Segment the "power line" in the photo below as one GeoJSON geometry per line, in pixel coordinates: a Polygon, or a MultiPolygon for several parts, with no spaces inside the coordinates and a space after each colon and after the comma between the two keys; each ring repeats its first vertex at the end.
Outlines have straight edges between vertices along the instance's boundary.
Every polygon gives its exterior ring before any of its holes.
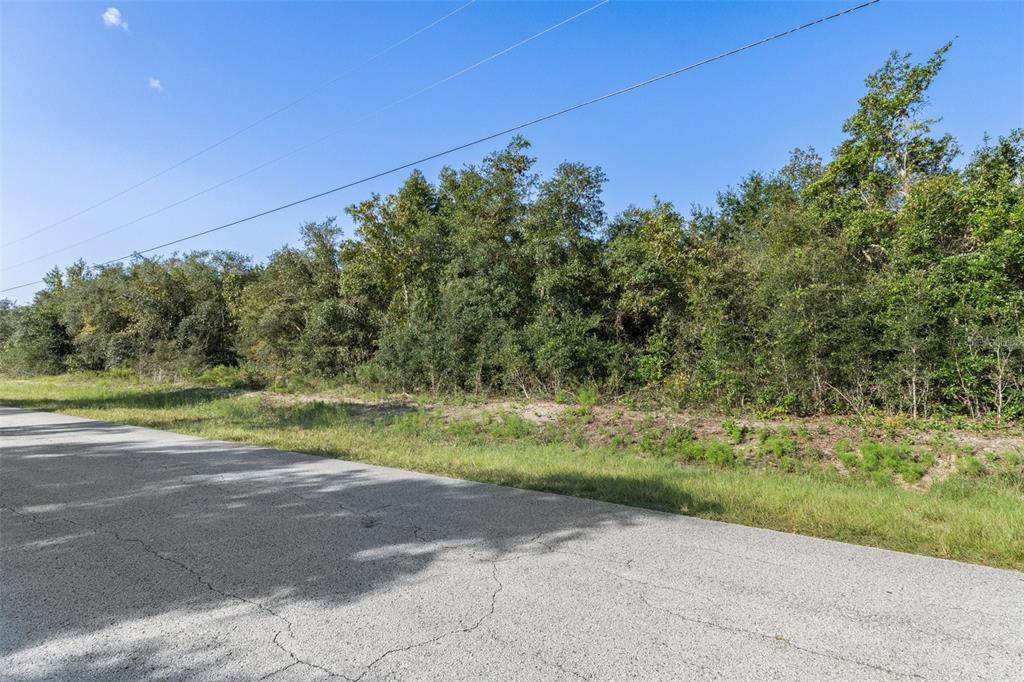
{"type": "Polygon", "coordinates": [[[148,219],[192,200],[290,157],[312,147],[316,146],[351,126],[371,118],[423,94],[488,63],[607,4],[611,0],[600,0],[595,4],[589,7],[449,75],[366,114],[350,121],[345,125],[334,129],[321,136],[227,179],[205,188],[125,223],[113,227],[76,242],[7,267],[8,272],[67,251],[148,219]]]}
{"type": "Polygon", "coordinates": [[[77,212],[16,239],[6,242],[3,246],[9,246],[23,241],[65,223],[108,203],[180,167],[305,101],[322,90],[334,84],[351,73],[373,62],[474,4],[478,0],[469,0],[455,9],[360,62],[350,67],[333,77],[315,86],[298,97],[214,142],[185,158],[77,212]]]}
{"type": "MultiPolygon", "coordinates": [[[[152,252],[266,216],[415,166],[532,126],[621,95],[628,93],[706,65],[766,44],[877,4],[881,0],[869,0],[862,3],[727,51],[576,104],[441,151],[365,177],[255,214],[213,227],[100,263],[96,267],[104,267],[137,256],[152,252]]],[[[2,293],[41,283],[42,279],[32,282],[0,290],[2,293]]]]}

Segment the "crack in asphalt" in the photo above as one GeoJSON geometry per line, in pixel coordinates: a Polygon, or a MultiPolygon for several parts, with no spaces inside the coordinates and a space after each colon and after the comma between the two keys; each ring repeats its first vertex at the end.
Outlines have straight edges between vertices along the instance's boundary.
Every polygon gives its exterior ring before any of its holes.
{"type": "Polygon", "coordinates": [[[436,530],[419,526],[414,526],[406,528],[412,531],[413,537],[419,542],[426,544],[432,544],[437,546],[443,550],[468,550],[472,555],[472,549],[463,544],[453,544],[445,543],[439,540],[433,540],[424,536],[423,533],[428,532],[441,532],[436,530]]]}
{"type": "Polygon", "coordinates": [[[506,640],[502,639],[492,632],[490,635],[491,640],[509,649],[516,651],[519,655],[535,659],[541,663],[557,670],[578,679],[590,681],[592,678],[566,667],[561,664],[547,659],[536,652],[526,652],[514,644],[506,640]]]}
{"type": "MultiPolygon", "coordinates": [[[[259,680],[264,680],[299,664],[322,671],[330,677],[336,677],[355,682],[359,681],[388,656],[426,646],[451,636],[475,631],[494,614],[498,595],[503,591],[504,585],[498,576],[497,563],[525,558],[532,555],[522,555],[506,559],[485,560],[492,568],[492,579],[497,586],[492,593],[488,610],[471,625],[458,628],[417,643],[385,651],[365,667],[358,677],[352,678],[301,658],[279,641],[280,635],[287,633],[288,637],[294,639],[292,622],[278,612],[262,603],[218,588],[192,567],[160,552],[141,539],[123,536],[115,530],[105,528],[103,523],[93,527],[61,516],[48,519],[39,519],[36,513],[26,514],[4,503],[0,507],[19,516],[29,518],[31,522],[41,524],[65,522],[88,529],[93,533],[109,535],[120,542],[139,546],[147,553],[186,572],[199,584],[219,595],[242,602],[272,616],[285,624],[285,628],[275,633],[272,643],[292,659],[291,663],[269,673],[259,680]]],[[[422,531],[418,526],[405,530],[422,531]]]]}
{"type": "Polygon", "coordinates": [[[589,681],[591,678],[566,667],[559,663],[538,657],[543,663],[550,666],[563,673],[579,679],[589,681]]]}
{"type": "MultiPolygon", "coordinates": [[[[241,601],[282,621],[287,627],[275,634],[272,643],[292,659],[290,664],[269,673],[262,679],[266,679],[299,664],[320,670],[332,677],[340,677],[347,680],[353,679],[299,658],[279,641],[280,635],[286,632],[293,639],[292,624],[288,619],[261,603],[218,589],[199,573],[185,564],[162,554],[140,539],[123,537],[115,531],[93,529],[93,532],[103,532],[122,542],[135,543],[154,556],[172,564],[185,571],[206,588],[225,597],[241,601]]],[[[366,511],[362,511],[338,502],[309,498],[290,490],[279,490],[274,492],[287,494],[307,504],[338,509],[358,517],[365,527],[379,527],[410,532],[417,541],[436,545],[443,550],[458,550],[466,548],[460,544],[447,544],[424,537],[424,533],[434,530],[418,526],[402,526],[395,524],[379,523],[370,515],[374,512],[383,510],[393,505],[387,504],[366,511]]],[[[491,596],[490,608],[476,622],[467,627],[461,627],[413,644],[387,650],[374,659],[353,682],[360,680],[389,656],[432,644],[454,635],[468,633],[478,629],[494,612],[498,595],[505,587],[497,575],[497,563],[535,556],[529,553],[502,559],[485,560],[492,566],[492,579],[497,585],[491,596]]],[[[239,495],[238,490],[231,490],[223,485],[219,476],[205,472],[192,464],[163,466],[164,469],[181,468],[191,472],[182,474],[182,479],[193,478],[188,484],[214,488],[228,495],[239,495]]],[[[628,567],[632,560],[626,562],[602,559],[580,553],[557,550],[549,544],[539,540],[543,532],[522,544],[539,544],[549,553],[566,554],[590,560],[606,561],[628,567]]],[[[239,482],[251,489],[259,489],[256,485],[239,482]]],[[[70,519],[61,518],[75,525],[82,525],[70,519]]],[[[479,560],[475,552],[470,550],[469,555],[479,560]]],[[[10,508],[15,514],[19,511],[10,508]]]]}
{"type": "Polygon", "coordinates": [[[63,522],[82,527],[94,534],[101,532],[93,528],[81,524],[69,518],[58,516],[47,519],[41,519],[39,513],[31,512],[27,513],[19,510],[7,504],[0,504],[0,509],[8,511],[20,517],[29,519],[31,523],[40,524],[51,524],[63,522]]]}
{"type": "MultiPolygon", "coordinates": [[[[953,604],[943,603],[934,603],[930,602],[926,604],[928,607],[950,609],[960,611],[974,615],[979,615],[992,618],[996,618],[1009,621],[1014,624],[1016,621],[1011,615],[976,609],[969,608],[953,604]]],[[[1024,577],[1020,580],[1024,583],[1024,577]]]]}
{"type": "Polygon", "coordinates": [[[272,643],[292,659],[292,665],[299,663],[326,673],[330,676],[352,679],[311,662],[303,659],[277,640],[284,631],[294,640],[293,623],[287,618],[270,607],[258,601],[216,587],[202,574],[186,564],[153,548],[151,544],[139,538],[124,536],[116,530],[107,528],[101,523],[95,526],[81,523],[64,517],[42,520],[34,513],[26,514],[4,503],[0,508],[10,511],[19,516],[29,518],[32,523],[45,524],[63,521],[89,530],[96,534],[104,534],[114,538],[121,543],[137,545],[147,553],[186,572],[199,584],[222,597],[239,601],[255,608],[259,611],[270,615],[285,624],[285,628],[275,633],[272,643]]]}
{"type": "MultiPolygon", "coordinates": [[[[712,621],[692,617],[650,602],[642,590],[638,593],[641,601],[649,607],[669,614],[686,621],[727,632],[737,633],[783,643],[792,648],[814,655],[854,664],[873,669],[892,675],[922,679],[923,676],[913,673],[905,673],[867,662],[849,658],[830,652],[821,651],[800,646],[785,638],[768,634],[755,630],[726,625],[712,621]]],[[[649,588],[667,590],[693,597],[694,592],[673,586],[650,582],[629,576],[621,575],[605,569],[599,569],[611,576],[649,588]]]]}
{"type": "Polygon", "coordinates": [[[275,676],[300,664],[300,661],[292,661],[291,663],[280,668],[271,671],[257,679],[255,682],[263,682],[275,676]]]}
{"type": "Polygon", "coordinates": [[[634,577],[620,574],[603,568],[598,568],[603,572],[616,578],[641,585],[647,587],[666,590],[679,593],[688,596],[694,596],[695,592],[691,590],[669,585],[647,581],[634,577]]]}
{"type": "MultiPolygon", "coordinates": [[[[351,678],[314,663],[300,658],[293,652],[278,641],[278,639],[285,630],[279,630],[275,635],[272,641],[273,644],[293,659],[293,664],[301,664],[321,671],[327,674],[330,678],[337,677],[351,681],[351,678]]],[[[283,617],[268,609],[268,611],[285,622],[288,637],[295,640],[292,630],[293,625],[290,620],[283,617]]]]}
{"type": "Polygon", "coordinates": [[[641,602],[650,608],[666,613],[682,620],[725,632],[729,632],[762,639],[783,644],[794,649],[817,656],[853,664],[897,676],[924,679],[924,676],[914,673],[908,673],[890,669],[880,665],[846,657],[832,652],[822,651],[801,646],[782,636],[768,634],[755,630],[727,625],[686,615],[650,602],[642,591],[638,594],[641,602]]]}
{"type": "Polygon", "coordinates": [[[479,628],[484,622],[494,614],[498,595],[504,589],[504,585],[498,577],[497,561],[490,561],[492,572],[492,578],[497,586],[491,595],[490,606],[486,613],[479,617],[476,622],[467,627],[463,627],[448,631],[423,641],[387,650],[366,666],[363,672],[352,681],[359,682],[387,657],[393,654],[406,652],[432,644],[454,635],[472,632],[479,628]]]}
{"type": "MultiPolygon", "coordinates": [[[[603,572],[614,577],[648,587],[670,591],[691,597],[699,593],[671,585],[643,580],[635,577],[620,574],[602,568],[598,568],[603,572]]],[[[910,619],[900,616],[895,619],[900,628],[912,630],[926,636],[942,640],[954,642],[955,640],[949,633],[922,628],[918,626],[910,619]]],[[[874,614],[857,614],[862,622],[875,617],[874,614]]],[[[727,600],[736,605],[736,600],[727,600]]],[[[829,607],[835,606],[835,603],[830,602],[829,607]]]]}
{"type": "MultiPolygon", "coordinates": [[[[458,627],[421,641],[386,650],[374,659],[354,678],[302,659],[281,641],[286,634],[296,646],[301,644],[293,632],[293,622],[272,608],[260,602],[217,588],[196,569],[158,550],[142,539],[126,536],[100,522],[82,523],[67,517],[51,515],[47,512],[25,512],[6,504],[0,504],[0,508],[38,524],[71,524],[90,534],[106,534],[120,542],[139,546],[148,553],[185,571],[200,585],[224,597],[242,602],[280,621],[285,626],[275,632],[271,643],[290,658],[291,662],[264,675],[258,680],[266,680],[300,665],[352,682],[361,681],[390,656],[431,645],[447,638],[477,630],[495,614],[498,597],[506,587],[499,577],[498,564],[552,554],[562,554],[572,557],[630,568],[636,559],[617,560],[559,548],[557,543],[569,540],[555,538],[545,541],[541,539],[546,533],[539,533],[529,540],[516,541],[513,552],[485,549],[485,554],[499,553],[494,559],[478,555],[472,543],[451,544],[428,538],[432,532],[444,537],[444,530],[381,522],[374,514],[393,506],[388,504],[363,511],[334,500],[307,497],[288,489],[267,485],[262,481],[231,478],[225,481],[222,474],[205,471],[192,464],[160,467],[167,469],[182,469],[181,481],[186,485],[209,486],[233,497],[252,494],[254,502],[282,505],[281,497],[271,500],[275,495],[288,495],[316,508],[332,508],[350,514],[367,528],[385,528],[411,533],[415,541],[430,544],[442,551],[466,552],[473,560],[491,564],[491,578],[495,585],[490,597],[489,609],[467,625],[465,615],[458,622],[458,627]],[[524,546],[532,544],[541,547],[544,551],[521,551],[524,546]]],[[[845,657],[841,654],[804,647],[780,636],[694,617],[651,602],[643,588],[667,590],[690,596],[696,592],[619,574],[602,566],[592,566],[604,573],[641,586],[637,591],[640,601],[649,608],[663,612],[679,619],[713,629],[776,642],[808,654],[876,670],[889,675],[918,678],[922,675],[894,670],[872,663],[845,657]]],[[[694,550],[710,552],[751,562],[789,569],[793,567],[756,558],[693,545],[694,550]]],[[[566,674],[589,679],[556,663],[537,657],[539,661],[566,674]]],[[[942,605],[968,611],[962,607],[942,605]]],[[[491,638],[499,641],[492,632],[491,638]]]]}

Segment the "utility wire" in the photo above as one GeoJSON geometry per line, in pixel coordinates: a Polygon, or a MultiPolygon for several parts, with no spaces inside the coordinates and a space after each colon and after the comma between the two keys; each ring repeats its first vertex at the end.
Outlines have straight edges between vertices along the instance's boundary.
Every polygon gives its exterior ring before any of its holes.
{"type": "Polygon", "coordinates": [[[267,121],[296,106],[355,71],[364,67],[405,44],[477,2],[477,0],[469,0],[457,8],[356,64],[351,66],[335,76],[315,86],[298,97],[177,162],[85,208],[18,238],[4,243],[4,246],[9,246],[23,241],[74,219],[108,203],[188,163],[267,121]]]}
{"type": "MultiPolygon", "coordinates": [[[[700,67],[755,48],[877,4],[881,0],[870,0],[786,30],[702,60],[544,115],[473,140],[336,187],[242,218],[197,232],[100,263],[97,268],[114,264],[132,257],[136,257],[257,219],[415,166],[538,124],[609,99],[620,96],[700,67]]],[[[42,280],[32,282],[0,290],[1,293],[39,284],[42,280]]]]}
{"type": "Polygon", "coordinates": [[[159,208],[144,215],[81,240],[7,267],[7,271],[14,270],[72,249],[148,219],[256,172],[317,145],[356,124],[374,117],[480,67],[498,58],[607,4],[611,0],[601,0],[595,4],[579,12],[447,76],[351,121],[346,124],[302,145],[229,178],[159,208]]]}

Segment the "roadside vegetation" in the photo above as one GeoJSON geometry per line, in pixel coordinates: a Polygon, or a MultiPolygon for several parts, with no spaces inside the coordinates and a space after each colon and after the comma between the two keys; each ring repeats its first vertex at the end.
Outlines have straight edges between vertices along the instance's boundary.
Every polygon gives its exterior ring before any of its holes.
{"type": "Polygon", "coordinates": [[[1024,412],[1024,130],[987,140],[969,156],[925,114],[928,89],[943,67],[948,44],[921,64],[896,53],[866,80],[866,92],[843,126],[845,137],[826,159],[811,150],[795,150],[782,170],[751,175],[719,195],[716,205],[683,211],[658,198],[609,218],[600,199],[605,177],[600,168],[565,162],[542,178],[521,137],[476,165],[443,169],[435,182],[414,171],[393,195],[371,197],[347,208],[355,233],[346,240],[333,219],[302,227],[303,245],[284,247],[259,264],[238,253],[206,252],[52,271],[31,304],[0,306],[0,402],[616,502],[999,566],[1024,567],[1024,503],[1020,422],[1024,412]]]}
{"type": "Polygon", "coordinates": [[[394,195],[371,197],[348,208],[356,235],[345,240],[333,220],[305,225],[301,247],[284,247],[260,265],[237,253],[206,252],[90,268],[84,262],[51,274],[30,306],[0,305],[0,368],[13,375],[124,368],[156,379],[219,373],[253,387],[345,382],[379,390],[546,398],[588,390],[607,396],[644,394],[669,406],[797,414],[890,412],[922,417],[959,415],[1017,420],[1024,410],[1024,130],[985,143],[957,166],[959,145],[924,114],[928,89],[943,65],[948,45],[921,64],[896,54],[866,80],[867,92],[843,127],[846,135],[827,161],[811,150],[795,150],[786,166],[773,174],[754,173],[721,193],[715,208],[695,207],[686,215],[659,198],[608,219],[600,197],[605,177],[600,168],[563,162],[546,179],[536,172],[525,140],[517,139],[476,166],[442,170],[436,184],[414,171],[394,195]]]}
{"type": "Polygon", "coordinates": [[[0,404],[51,411],[524,488],[547,491],[898,550],[1024,570],[1024,432],[1018,427],[966,420],[959,425],[889,417],[744,418],[636,409],[628,404],[597,404],[589,393],[563,397],[563,403],[470,399],[440,403],[431,397],[369,395],[359,389],[339,387],[310,394],[138,382],[124,377],[91,374],[0,381],[0,404]]]}

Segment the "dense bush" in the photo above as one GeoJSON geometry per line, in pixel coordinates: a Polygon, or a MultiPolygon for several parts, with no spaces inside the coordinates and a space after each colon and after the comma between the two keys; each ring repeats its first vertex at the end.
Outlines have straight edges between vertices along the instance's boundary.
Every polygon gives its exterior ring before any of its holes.
{"type": "Polygon", "coordinates": [[[922,117],[927,89],[943,65],[945,47],[923,64],[895,54],[866,82],[867,91],[843,129],[847,136],[828,160],[799,149],[778,173],[753,174],[720,195],[716,207],[683,214],[666,201],[629,209],[610,220],[603,214],[601,169],[566,162],[545,180],[535,172],[526,141],[518,138],[478,166],[443,170],[436,185],[415,171],[394,195],[372,197],[349,208],[357,235],[345,241],[333,220],[304,226],[302,248],[283,248],[257,267],[234,253],[204,253],[95,268],[80,263],[50,276],[30,306],[0,305],[0,360],[10,373],[124,368],[195,374],[212,367],[245,365],[244,380],[222,368],[205,377],[215,383],[254,385],[262,379],[283,384],[341,378],[402,389],[556,395],[591,386],[610,393],[642,389],[682,402],[804,413],[879,408],[920,415],[947,412],[1019,418],[1024,412],[1024,132],[1017,131],[981,147],[959,168],[955,139],[931,133],[935,121],[922,117]]]}

